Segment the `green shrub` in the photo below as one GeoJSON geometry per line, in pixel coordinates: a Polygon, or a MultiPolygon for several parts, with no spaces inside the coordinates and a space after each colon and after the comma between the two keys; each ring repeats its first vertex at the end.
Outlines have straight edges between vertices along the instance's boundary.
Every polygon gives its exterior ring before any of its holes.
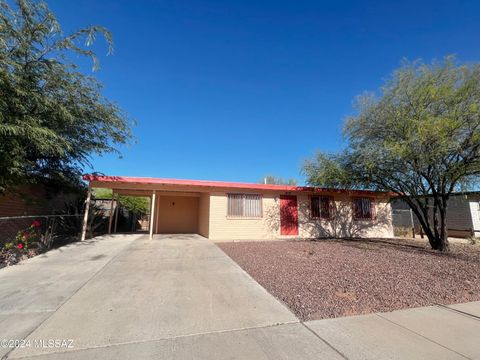
{"type": "Polygon", "coordinates": [[[27,252],[29,248],[33,243],[38,244],[41,236],[40,231],[41,224],[39,220],[34,220],[31,225],[27,228],[18,232],[14,240],[10,242],[5,243],[4,249],[11,251],[15,251],[21,253],[27,252]]]}

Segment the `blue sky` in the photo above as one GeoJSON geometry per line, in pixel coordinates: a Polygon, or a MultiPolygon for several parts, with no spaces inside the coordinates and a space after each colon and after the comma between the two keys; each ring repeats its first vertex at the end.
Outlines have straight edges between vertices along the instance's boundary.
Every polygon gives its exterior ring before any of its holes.
{"type": "Polygon", "coordinates": [[[106,56],[106,47],[100,42],[94,47],[99,49],[101,70],[93,74],[105,85],[104,94],[120,105],[138,123],[134,130],[137,142],[122,149],[123,159],[113,155],[92,158],[93,170],[112,175],[144,176],[256,182],[267,174],[302,180],[301,163],[317,151],[334,151],[342,147],[341,130],[344,117],[353,113],[352,103],[355,96],[366,90],[376,90],[404,58],[440,59],[453,52],[461,62],[480,61],[480,2],[476,1],[247,1],[78,0],[70,2],[50,0],[49,5],[59,18],[66,33],[85,25],[100,24],[110,29],[114,37],[115,51],[113,56],[106,56]]]}

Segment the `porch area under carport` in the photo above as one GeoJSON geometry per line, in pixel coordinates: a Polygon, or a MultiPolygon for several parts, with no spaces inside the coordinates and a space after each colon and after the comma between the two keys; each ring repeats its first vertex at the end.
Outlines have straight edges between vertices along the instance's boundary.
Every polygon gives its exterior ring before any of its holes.
{"type": "Polygon", "coordinates": [[[151,223],[152,227],[150,232],[153,234],[198,234],[208,238],[209,206],[209,193],[193,192],[156,191],[152,196],[152,212],[151,223]]]}

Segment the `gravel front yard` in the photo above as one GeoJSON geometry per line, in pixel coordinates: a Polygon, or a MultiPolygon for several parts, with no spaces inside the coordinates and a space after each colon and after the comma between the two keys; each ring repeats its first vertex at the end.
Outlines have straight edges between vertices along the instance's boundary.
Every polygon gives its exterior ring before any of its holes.
{"type": "Polygon", "coordinates": [[[403,240],[385,240],[338,240],[253,242],[219,243],[219,247],[234,260],[268,291],[282,301],[302,320],[309,320],[385,311],[436,304],[448,304],[480,300],[480,246],[454,244],[450,253],[446,254],[437,253],[429,249],[427,244],[403,240]]]}

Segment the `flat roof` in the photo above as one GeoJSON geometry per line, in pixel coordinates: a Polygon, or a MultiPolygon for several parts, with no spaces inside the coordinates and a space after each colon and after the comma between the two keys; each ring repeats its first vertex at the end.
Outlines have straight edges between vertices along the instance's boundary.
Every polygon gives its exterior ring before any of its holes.
{"type": "Polygon", "coordinates": [[[275,191],[298,192],[329,192],[378,195],[392,195],[387,192],[366,190],[354,190],[330,188],[303,186],[281,185],[232,182],[201,180],[173,179],[169,178],[134,177],[122,176],[112,176],[89,174],[85,174],[82,179],[90,182],[105,183],[147,184],[152,185],[175,185],[201,187],[212,188],[243,189],[256,190],[275,191]]]}

